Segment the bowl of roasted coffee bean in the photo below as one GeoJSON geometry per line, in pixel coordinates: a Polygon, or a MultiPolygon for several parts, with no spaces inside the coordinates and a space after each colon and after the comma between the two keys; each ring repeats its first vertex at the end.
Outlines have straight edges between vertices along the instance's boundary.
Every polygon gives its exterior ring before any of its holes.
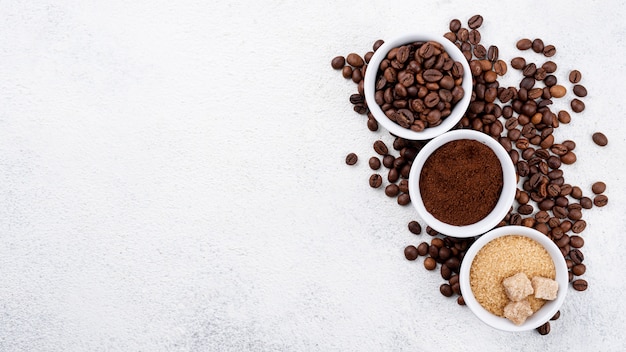
{"type": "Polygon", "coordinates": [[[440,233],[453,237],[464,238],[480,235],[494,228],[504,219],[513,203],[517,186],[517,177],[512,161],[505,149],[492,137],[482,132],[465,129],[458,129],[443,134],[426,143],[413,162],[409,175],[409,192],[411,201],[422,220],[432,228],[440,233]]]}
{"type": "Polygon", "coordinates": [[[543,325],[556,315],[566,296],[568,285],[568,271],[566,262],[559,248],[549,237],[534,229],[524,226],[502,226],[489,231],[476,240],[466,253],[461,264],[459,276],[460,289],[465,303],[480,320],[493,327],[505,331],[522,331],[535,329],[543,325]]]}
{"type": "Polygon", "coordinates": [[[375,51],[369,62],[364,79],[364,94],[369,110],[379,124],[396,136],[412,140],[429,140],[451,129],[457,125],[468,108],[472,92],[472,78],[468,62],[460,50],[446,38],[422,34],[407,34],[385,42],[375,51]]]}

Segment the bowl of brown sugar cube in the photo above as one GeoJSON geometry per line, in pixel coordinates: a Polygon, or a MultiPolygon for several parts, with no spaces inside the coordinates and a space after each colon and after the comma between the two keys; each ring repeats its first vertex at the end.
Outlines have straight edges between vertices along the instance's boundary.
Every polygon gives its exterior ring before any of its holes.
{"type": "Polygon", "coordinates": [[[549,238],[538,231],[524,226],[503,226],[494,229],[479,237],[466,253],[461,266],[459,280],[465,303],[476,316],[485,323],[495,328],[505,331],[522,331],[535,329],[551,319],[557,312],[564,301],[568,285],[568,273],[566,263],[559,249],[549,238]]]}

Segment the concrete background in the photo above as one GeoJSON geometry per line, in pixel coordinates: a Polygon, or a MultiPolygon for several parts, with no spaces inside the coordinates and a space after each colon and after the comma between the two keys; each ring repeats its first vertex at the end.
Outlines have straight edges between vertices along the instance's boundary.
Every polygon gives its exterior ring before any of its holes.
{"type": "Polygon", "coordinates": [[[621,1],[531,1],[517,2],[415,1],[303,2],[272,0],[250,2],[164,1],[8,1],[0,1],[0,300],[0,351],[496,351],[512,349],[523,351],[622,351],[625,344],[626,310],[623,299],[625,261],[624,228],[624,120],[626,5],[621,1]],[[498,332],[480,322],[470,311],[439,294],[440,274],[424,271],[421,261],[408,263],[403,256],[404,247],[428,238],[411,235],[405,225],[417,217],[411,207],[402,207],[368,186],[370,146],[377,139],[392,141],[385,131],[370,132],[347,100],[357,88],[329,66],[332,56],[354,52],[364,54],[376,39],[386,39],[407,31],[428,31],[443,34],[452,18],[467,19],[478,12],[484,16],[483,43],[497,45],[506,61],[519,54],[513,44],[522,37],[539,38],[556,46],[561,82],[571,69],[578,68],[589,91],[586,110],[556,132],[557,138],[577,141],[578,163],[564,168],[567,181],[589,192],[592,181],[604,180],[610,205],[583,213],[589,225],[584,233],[589,289],[581,294],[572,290],[550,334],[498,332]],[[596,129],[606,133],[611,143],[605,149],[593,145],[590,136],[596,129]],[[343,161],[349,151],[359,154],[359,164],[349,168],[343,161]]]}

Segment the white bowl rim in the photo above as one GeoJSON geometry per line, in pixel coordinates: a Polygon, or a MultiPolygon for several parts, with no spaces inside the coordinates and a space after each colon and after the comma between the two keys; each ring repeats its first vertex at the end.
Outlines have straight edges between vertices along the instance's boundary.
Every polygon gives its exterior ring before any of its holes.
{"type": "Polygon", "coordinates": [[[501,222],[509,211],[514,200],[517,187],[517,177],[513,163],[509,155],[501,144],[490,136],[482,132],[466,129],[460,129],[447,132],[433,139],[422,148],[413,162],[409,175],[409,193],[411,202],[422,220],[432,228],[441,233],[452,237],[465,238],[480,235],[492,229],[501,222]],[[503,186],[499,200],[491,213],[480,221],[473,224],[461,226],[453,225],[442,222],[429,213],[426,209],[421,197],[421,193],[419,189],[419,179],[424,164],[430,155],[441,146],[451,141],[469,139],[476,140],[490,147],[499,159],[502,167],[503,177],[503,186]]]}
{"type": "Polygon", "coordinates": [[[384,42],[374,53],[368,64],[364,79],[364,93],[367,104],[370,111],[379,124],[389,131],[393,135],[411,140],[426,140],[431,139],[451,129],[456,126],[466,112],[469,105],[472,93],[472,80],[471,71],[467,60],[458,47],[443,36],[437,36],[426,33],[411,33],[398,36],[391,40],[384,42]],[[450,115],[444,119],[440,125],[427,128],[420,132],[413,131],[402,127],[389,119],[375,101],[375,89],[376,77],[379,65],[391,49],[414,41],[435,41],[441,43],[446,51],[453,60],[461,62],[464,69],[462,87],[464,90],[464,96],[455,106],[450,115]]]}
{"type": "Polygon", "coordinates": [[[474,314],[482,321],[488,325],[500,330],[512,332],[526,331],[534,329],[540,326],[549,320],[561,307],[565,299],[567,292],[569,280],[567,266],[562,254],[557,245],[548,237],[535,229],[523,226],[510,225],[496,228],[478,238],[470,247],[464,256],[459,274],[459,279],[460,287],[465,303],[474,314]],[[521,325],[516,325],[508,319],[494,315],[481,306],[472,294],[470,282],[470,271],[471,265],[478,251],[491,241],[495,239],[507,235],[519,235],[528,237],[540,243],[547,251],[550,255],[555,265],[556,277],[559,287],[556,299],[547,303],[530,317],[521,325]]]}

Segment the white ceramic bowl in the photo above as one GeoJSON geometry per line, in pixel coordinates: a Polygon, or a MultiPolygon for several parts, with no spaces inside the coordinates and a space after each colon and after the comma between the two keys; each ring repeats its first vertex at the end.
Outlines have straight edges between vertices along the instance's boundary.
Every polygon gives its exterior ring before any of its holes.
{"type": "Polygon", "coordinates": [[[428,142],[417,155],[412,165],[409,176],[409,193],[412,203],[421,219],[428,225],[437,231],[449,236],[464,238],[482,234],[494,228],[507,214],[514,200],[517,186],[517,177],[513,163],[505,149],[495,139],[484,133],[467,129],[461,129],[448,132],[428,142]],[[492,149],[500,161],[503,174],[503,185],[500,197],[494,209],[483,219],[473,224],[461,226],[448,224],[439,220],[427,211],[422,199],[419,185],[421,172],[425,162],[432,153],[443,145],[450,141],[466,139],[479,141],[492,149]]]}
{"type": "Polygon", "coordinates": [[[389,41],[385,41],[375,52],[368,64],[364,79],[364,92],[366,101],[370,111],[379,124],[385,128],[391,133],[396,136],[412,140],[426,140],[431,139],[453,128],[461,119],[465,113],[469,105],[472,93],[472,78],[470,69],[467,60],[458,47],[447,39],[442,36],[437,36],[425,34],[406,34],[389,41]],[[376,78],[380,64],[390,50],[408,43],[416,41],[435,41],[441,43],[446,51],[453,60],[462,63],[464,70],[462,86],[464,92],[464,96],[454,107],[450,115],[445,118],[440,125],[433,127],[429,127],[420,132],[418,132],[402,127],[388,118],[384,113],[379,105],[375,101],[375,90],[376,78]]]}
{"type": "Polygon", "coordinates": [[[500,330],[513,332],[531,330],[536,328],[548,321],[560,308],[564,301],[567,291],[569,280],[567,266],[562,254],[557,245],[549,238],[540,232],[531,228],[520,226],[504,226],[492,230],[482,236],[470,246],[463,259],[460,270],[459,277],[460,288],[465,302],[469,308],[480,320],[489,325],[500,330]],[[554,263],[556,271],[556,277],[559,287],[556,299],[548,302],[530,317],[521,325],[516,325],[509,320],[491,313],[481,306],[474,296],[471,289],[470,282],[470,270],[473,260],[480,249],[489,242],[499,237],[507,235],[520,235],[528,237],[540,243],[547,251],[551,257],[554,263]]]}

